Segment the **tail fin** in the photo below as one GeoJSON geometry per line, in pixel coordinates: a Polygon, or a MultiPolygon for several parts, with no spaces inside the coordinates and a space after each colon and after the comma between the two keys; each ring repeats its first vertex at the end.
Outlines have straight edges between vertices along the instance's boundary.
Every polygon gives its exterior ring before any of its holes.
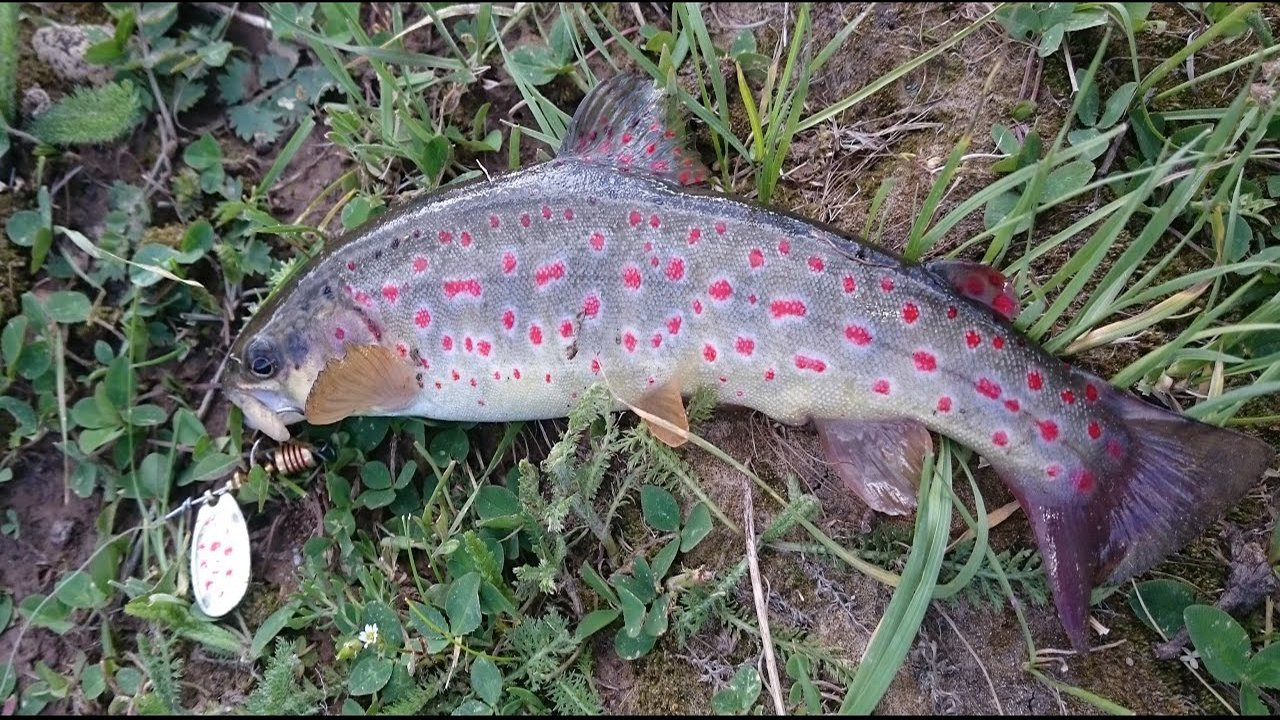
{"type": "Polygon", "coordinates": [[[1276,453],[1267,443],[1237,432],[1209,425],[1151,405],[1100,382],[1104,389],[1100,401],[1125,425],[1130,440],[1122,458],[1106,468],[1090,468],[1089,482],[1097,482],[1093,493],[1045,502],[1028,484],[1010,483],[1034,530],[1061,622],[1077,651],[1088,648],[1085,626],[1090,589],[1097,584],[1116,584],[1148,569],[1202,533],[1207,526],[1244,496],[1270,464],[1276,453]]]}

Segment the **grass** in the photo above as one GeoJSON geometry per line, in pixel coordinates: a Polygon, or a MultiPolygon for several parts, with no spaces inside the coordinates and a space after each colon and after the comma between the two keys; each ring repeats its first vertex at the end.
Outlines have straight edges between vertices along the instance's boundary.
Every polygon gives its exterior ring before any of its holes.
{"type": "MultiPolygon", "coordinates": [[[[822,130],[849,117],[874,117],[893,88],[967,46],[1013,47],[1009,35],[1076,57],[1044,71],[1069,73],[1063,111],[1006,121],[1009,93],[962,116],[932,180],[912,188],[886,174],[855,225],[916,259],[960,255],[992,261],[1014,280],[1025,305],[1015,325],[1052,351],[1105,373],[1118,385],[1163,393],[1206,422],[1274,427],[1280,363],[1275,154],[1276,103],[1259,102],[1255,88],[1274,82],[1273,49],[1257,4],[1184,10],[1202,24],[1194,42],[1152,59],[1159,30],[1119,3],[992,10],[918,40],[922,49],[821,108],[812,101],[814,83],[864,59],[873,9],[823,26],[807,4],[789,10],[784,27],[731,30],[705,5],[677,3],[668,17],[625,5],[265,6],[262,16],[119,4],[108,9],[117,32],[93,51],[153,108],[140,127],[159,129],[158,154],[106,192],[99,237],[76,225],[61,190],[84,180],[85,157],[14,130],[5,156],[24,185],[5,228],[12,244],[30,249],[32,276],[53,292],[28,292],[0,335],[0,408],[13,418],[0,476],[16,505],[25,469],[52,457],[66,497],[87,498],[97,535],[50,587],[10,588],[0,599],[0,628],[17,625],[0,688],[21,710],[200,711],[228,702],[250,712],[598,712],[619,707],[599,656],[608,652],[637,668],[690,650],[708,628],[729,628],[746,642],[700,667],[720,683],[663,683],[673,708],[752,712],[784,700],[789,712],[882,711],[934,603],[1002,597],[1026,647],[1022,679],[1111,713],[1128,710],[1105,688],[1083,687],[1047,666],[1026,612],[1046,599],[1036,563],[999,550],[970,452],[944,439],[923,473],[913,535],[896,542],[839,539],[810,481],[708,443],[709,398],[691,399],[692,448],[675,452],[609,409],[607,389],[590,392],[565,423],[482,428],[412,419],[356,419],[303,437],[332,447],[332,460],[292,475],[250,466],[236,495],[253,523],[262,558],[282,543],[298,561],[286,600],[257,578],[241,608],[219,623],[200,616],[189,601],[187,517],[165,522],[174,505],[246,463],[248,434],[217,393],[219,355],[247,312],[284,281],[327,232],[354,228],[407,197],[548,157],[558,147],[578,95],[629,63],[672,89],[704,128],[720,185],[767,203],[806,192],[787,172],[822,130]],[[733,468],[767,521],[754,546],[766,577],[790,563],[821,562],[825,573],[892,594],[861,655],[754,606],[739,502],[704,480],[714,463],[733,468]],[[345,159],[288,218],[274,204],[326,152],[345,159]],[[56,667],[18,661],[25,644],[61,635],[83,648],[56,667]],[[225,38],[237,18],[281,43],[257,55],[225,38]],[[895,231],[888,212],[905,197],[913,219],[895,231]],[[192,680],[216,667],[237,667],[216,686],[192,680]],[[1191,59],[1218,65],[1187,79],[1178,72],[1191,59]],[[516,98],[486,93],[495,78],[508,80],[516,98]],[[767,637],[773,673],[754,667],[767,637]],[[1225,105],[1198,101],[1208,88],[1224,89],[1225,105]],[[953,543],[955,515],[974,539],[953,543]],[[317,128],[337,147],[316,149],[317,128]]],[[[1275,638],[1257,612],[1243,621],[1260,648],[1275,638]]],[[[34,509],[18,506],[12,533],[21,537],[34,509]]],[[[19,22],[37,25],[51,20],[28,6],[19,22]]],[[[980,75],[994,89],[1000,67],[980,75]]]]}

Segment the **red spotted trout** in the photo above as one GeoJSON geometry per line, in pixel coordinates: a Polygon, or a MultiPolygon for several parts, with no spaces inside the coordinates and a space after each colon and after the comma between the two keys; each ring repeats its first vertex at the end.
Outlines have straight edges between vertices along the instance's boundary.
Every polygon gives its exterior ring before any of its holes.
{"type": "Polygon", "coordinates": [[[1004,276],[989,266],[959,261],[911,262],[825,225],[713,191],[703,185],[707,170],[685,142],[678,102],[643,78],[623,74],[598,86],[579,106],[556,158],[497,178],[435,192],[330,242],[259,309],[232,347],[225,389],[250,425],[283,442],[292,423],[328,424],[356,415],[419,416],[441,420],[496,422],[564,417],[590,385],[606,382],[621,410],[633,406],[670,424],[648,423],[656,438],[678,446],[688,425],[682,398],[699,388],[711,388],[720,402],[754,409],[786,424],[814,423],[825,455],[844,484],[877,511],[905,514],[915,507],[915,482],[935,431],[979,452],[1008,485],[1031,521],[1062,624],[1074,646],[1085,649],[1088,598],[1093,585],[1121,583],[1183,546],[1247,491],[1271,462],[1273,450],[1258,440],[1153,406],[1049,355],[1013,328],[1018,302],[1004,276]]]}

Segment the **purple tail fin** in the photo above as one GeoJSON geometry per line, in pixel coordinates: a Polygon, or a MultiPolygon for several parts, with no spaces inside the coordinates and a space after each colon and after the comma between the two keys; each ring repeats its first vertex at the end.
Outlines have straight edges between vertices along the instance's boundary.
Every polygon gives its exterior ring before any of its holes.
{"type": "Polygon", "coordinates": [[[1075,649],[1087,650],[1086,622],[1090,591],[1097,584],[1116,584],[1148,569],[1202,533],[1208,525],[1245,495],[1273,460],[1275,451],[1265,442],[1240,433],[1207,424],[1158,408],[1100,382],[1105,389],[1100,400],[1126,428],[1129,444],[1120,459],[1086,461],[1095,490],[1066,499],[1046,498],[1011,473],[1003,473],[1031,522],[1042,556],[1059,617],[1075,649]]]}

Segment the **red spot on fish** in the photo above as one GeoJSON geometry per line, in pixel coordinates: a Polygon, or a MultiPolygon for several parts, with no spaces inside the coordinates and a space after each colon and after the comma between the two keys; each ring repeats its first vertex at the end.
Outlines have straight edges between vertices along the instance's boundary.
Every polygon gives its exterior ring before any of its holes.
{"type": "Polygon", "coordinates": [[[917,370],[923,372],[932,372],[937,369],[937,364],[935,356],[925,351],[917,351],[912,355],[917,370]]]}
{"type": "Polygon", "coordinates": [[[387,301],[394,303],[398,297],[399,289],[394,285],[387,285],[382,288],[382,294],[387,301]]]}
{"type": "Polygon", "coordinates": [[[669,260],[666,270],[666,274],[669,279],[673,281],[680,281],[684,276],[685,270],[684,259],[676,257],[669,260]]]}
{"type": "Polygon", "coordinates": [[[572,337],[573,331],[573,327],[571,322],[567,320],[561,322],[560,331],[561,336],[566,339],[572,337]]]}
{"type": "Polygon", "coordinates": [[[1003,349],[1005,342],[1003,338],[999,336],[993,336],[992,340],[992,344],[994,348],[998,350],[1003,349]]]}
{"type": "Polygon", "coordinates": [[[1099,395],[1097,388],[1091,383],[1086,384],[1085,393],[1087,402],[1094,403],[1098,401],[1099,395]]]}
{"type": "Polygon", "coordinates": [[[463,231],[460,235],[460,242],[461,246],[465,248],[470,246],[472,242],[472,237],[469,232],[463,231]]]}
{"type": "Polygon", "coordinates": [[[452,351],[454,344],[452,337],[448,335],[443,335],[441,342],[443,350],[448,351],[452,351]]]}
{"type": "Polygon", "coordinates": [[[946,317],[949,319],[955,319],[958,314],[958,309],[954,306],[948,306],[946,313],[946,317]]]}
{"type": "Polygon", "coordinates": [[[1066,404],[1073,404],[1075,401],[1075,397],[1073,392],[1069,389],[1062,391],[1060,395],[1061,400],[1066,404]]]}
{"type": "Polygon", "coordinates": [[[566,221],[572,221],[574,218],[574,212],[572,208],[566,208],[563,212],[563,216],[566,221]]]}
{"type": "Polygon", "coordinates": [[[748,295],[748,302],[753,305],[757,304],[758,298],[756,294],[753,293],[748,295]]]}
{"type": "Polygon", "coordinates": [[[641,284],[641,274],[638,268],[634,265],[629,265],[623,270],[622,277],[625,286],[630,289],[635,290],[639,289],[641,284]]]}
{"type": "Polygon", "coordinates": [[[469,383],[471,387],[476,387],[477,385],[477,380],[473,377],[474,378],[470,378],[469,383]]]}
{"type": "Polygon", "coordinates": [[[504,328],[509,331],[513,329],[515,322],[515,315],[513,310],[507,308],[502,315],[502,324],[504,328]]]}
{"type": "Polygon", "coordinates": [[[1013,298],[1006,293],[1002,293],[995,298],[993,302],[994,309],[1006,318],[1011,318],[1014,316],[1016,307],[1013,298]]]}
{"type": "Polygon", "coordinates": [[[937,411],[945,413],[950,412],[952,405],[952,401],[950,397],[946,396],[943,396],[938,399],[936,406],[937,411]]]}
{"type": "Polygon", "coordinates": [[[652,241],[646,241],[643,245],[643,251],[646,255],[653,252],[653,245],[652,241]]]}
{"type": "Polygon", "coordinates": [[[703,350],[703,356],[706,361],[710,362],[714,362],[717,356],[717,352],[714,346],[710,344],[705,344],[703,350]]]}
{"type": "Polygon", "coordinates": [[[450,281],[443,282],[443,289],[446,297],[452,298],[460,294],[468,294],[474,297],[480,297],[482,293],[481,283],[477,280],[473,278],[464,280],[450,281]]]}
{"type": "Polygon", "coordinates": [[[489,357],[492,347],[490,342],[483,340],[477,341],[477,352],[483,357],[489,357]]]}
{"type": "Polygon", "coordinates": [[[795,355],[793,359],[796,367],[803,370],[812,370],[819,373],[825,372],[826,364],[823,360],[802,355],[795,355]]]}
{"type": "Polygon", "coordinates": [[[722,302],[726,301],[732,296],[732,286],[726,279],[719,279],[711,284],[708,288],[708,294],[715,300],[722,302]]]}
{"type": "Polygon", "coordinates": [[[753,354],[755,346],[755,342],[748,338],[738,337],[735,344],[735,349],[740,355],[749,356],[753,354]]]}
{"type": "Polygon", "coordinates": [[[665,138],[670,139],[674,138],[676,134],[674,130],[669,129],[665,131],[664,136],[665,138]]]}
{"type": "Polygon", "coordinates": [[[998,398],[1002,392],[999,385],[986,378],[980,378],[975,385],[977,392],[989,398],[994,399],[998,398]]]}
{"type": "Polygon", "coordinates": [[[912,303],[907,303],[903,306],[902,313],[903,321],[907,324],[914,324],[919,318],[920,314],[916,305],[912,303]]]}
{"type": "Polygon", "coordinates": [[[692,308],[695,314],[700,315],[703,310],[702,302],[701,304],[700,300],[695,298],[692,302],[692,308]]]}
{"type": "Polygon", "coordinates": [[[975,349],[980,345],[981,341],[980,335],[975,330],[968,330],[965,334],[965,339],[967,346],[971,349],[975,349]]]}
{"type": "Polygon", "coordinates": [[[460,372],[456,369],[451,370],[451,376],[452,380],[456,382],[456,381],[460,380],[460,372]]]}
{"type": "Polygon", "coordinates": [[[557,261],[556,262],[537,268],[535,272],[535,281],[538,287],[542,287],[554,280],[562,279],[565,274],[565,267],[563,262],[557,261]]]}
{"type": "Polygon", "coordinates": [[[354,297],[355,301],[359,304],[367,306],[371,304],[371,300],[368,294],[362,291],[357,291],[354,297]]]}
{"type": "Polygon", "coordinates": [[[437,390],[441,390],[442,388],[442,383],[438,381],[437,380],[434,384],[434,385],[437,390]]]}
{"type": "Polygon", "coordinates": [[[850,324],[845,329],[845,335],[848,340],[858,346],[866,346],[872,342],[872,336],[867,328],[857,325],[850,324]]]}
{"type": "Polygon", "coordinates": [[[656,256],[650,258],[650,263],[651,267],[657,268],[660,264],[660,259],[656,256]]]}
{"type": "Polygon", "coordinates": [[[345,337],[345,330],[340,327],[334,330],[334,335],[336,340],[342,341],[345,337]]]}
{"type": "Polygon", "coordinates": [[[601,303],[599,298],[594,295],[588,295],[583,302],[583,313],[585,317],[592,318],[596,317],[599,312],[601,303]]]}
{"type": "Polygon", "coordinates": [[[791,300],[776,300],[770,303],[770,311],[771,315],[774,319],[778,319],[789,316],[801,317],[805,316],[807,309],[806,305],[802,300],[793,299],[791,300]]]}
{"type": "Polygon", "coordinates": [[[550,373],[546,373],[544,377],[544,380],[546,384],[551,384],[552,382],[552,377],[550,373]]]}
{"type": "Polygon", "coordinates": [[[765,261],[763,253],[759,248],[752,248],[748,254],[748,260],[751,268],[758,268],[764,265],[765,261]]]}
{"type": "Polygon", "coordinates": [[[428,310],[426,308],[417,310],[415,317],[415,324],[420,328],[427,328],[431,321],[431,316],[428,310]]]}
{"type": "Polygon", "coordinates": [[[441,243],[447,243],[451,242],[452,238],[452,233],[446,230],[441,230],[438,235],[438,237],[441,243]]]}
{"type": "Polygon", "coordinates": [[[894,288],[894,281],[890,278],[886,277],[882,279],[880,285],[883,291],[887,292],[891,292],[894,288]]]}
{"type": "Polygon", "coordinates": [[[1062,471],[1062,467],[1057,464],[1053,464],[1046,466],[1045,471],[1046,475],[1051,478],[1056,478],[1060,475],[1062,471]]]}
{"type": "Polygon", "coordinates": [[[474,344],[472,338],[468,335],[464,340],[464,345],[466,352],[472,352],[474,344]]]}
{"type": "Polygon", "coordinates": [[[349,261],[347,264],[347,269],[350,271],[354,271],[356,268],[356,264],[353,262],[349,261]]]}
{"type": "Polygon", "coordinates": [[[429,265],[427,258],[419,256],[415,258],[412,264],[412,269],[415,274],[420,274],[426,271],[429,265]]]}
{"type": "Polygon", "coordinates": [[[660,347],[662,343],[662,336],[660,332],[654,334],[651,339],[651,344],[652,348],[656,349],[660,347]]]}
{"type": "MultiPolygon", "coordinates": [[[[701,236],[701,232],[699,228],[693,228],[689,230],[688,239],[688,244],[692,245],[698,242],[701,236]]],[[[682,179],[682,185],[684,182],[682,179]]]]}
{"type": "Polygon", "coordinates": [[[724,222],[719,221],[714,224],[714,228],[717,234],[724,234],[727,228],[724,222]]]}
{"type": "Polygon", "coordinates": [[[645,149],[646,154],[653,154],[656,150],[656,143],[650,143],[645,149]]]}
{"type": "Polygon", "coordinates": [[[667,320],[667,331],[672,335],[678,334],[682,323],[682,317],[678,315],[672,317],[667,320]]]}
{"type": "Polygon", "coordinates": [[[808,260],[808,265],[811,270],[815,272],[821,272],[825,269],[825,264],[823,260],[816,256],[811,256],[808,260]]]}
{"type": "Polygon", "coordinates": [[[1027,373],[1027,382],[1028,388],[1034,391],[1041,391],[1043,384],[1042,375],[1037,371],[1031,371],[1027,373]]]}
{"type": "Polygon", "coordinates": [[[992,441],[996,446],[1001,447],[1007,446],[1009,441],[1007,433],[1001,430],[1002,431],[996,431],[992,436],[992,441]]]}
{"type": "Polygon", "coordinates": [[[602,251],[604,247],[605,241],[604,235],[599,232],[594,232],[590,237],[589,241],[592,248],[597,251],[602,251]]]}
{"type": "Polygon", "coordinates": [[[766,381],[770,381],[774,380],[775,376],[775,372],[771,367],[764,372],[764,378],[766,381]]]}
{"type": "Polygon", "coordinates": [[[882,395],[886,395],[890,394],[891,390],[890,382],[886,379],[877,379],[872,385],[873,392],[882,395]]]}
{"type": "Polygon", "coordinates": [[[1102,429],[1098,422],[1094,421],[1089,421],[1087,428],[1087,433],[1091,439],[1096,440],[1100,438],[1102,433],[1102,429]]]}
{"type": "Polygon", "coordinates": [[[540,345],[542,342],[542,331],[539,325],[535,324],[530,326],[529,333],[529,340],[534,345],[540,345]]]}
{"type": "Polygon", "coordinates": [[[221,547],[221,543],[217,541],[216,541],[211,544],[210,550],[215,552],[221,547]]]}
{"type": "Polygon", "coordinates": [[[544,205],[541,209],[541,214],[544,220],[549,220],[552,215],[552,211],[550,207],[544,205]]]}
{"type": "Polygon", "coordinates": [[[1086,469],[1080,469],[1072,473],[1072,480],[1079,492],[1084,493],[1092,491],[1095,485],[1094,477],[1091,472],[1086,469]]]}
{"type": "Polygon", "coordinates": [[[643,219],[641,214],[637,211],[632,210],[629,215],[629,224],[633,227],[638,227],[641,223],[643,219]]]}
{"type": "Polygon", "coordinates": [[[687,170],[682,170],[678,176],[678,182],[682,185],[686,185],[691,183],[691,173],[687,170]]]}
{"type": "Polygon", "coordinates": [[[777,244],[777,250],[779,254],[784,255],[788,255],[790,250],[790,245],[788,239],[780,239],[777,244]]]}
{"type": "Polygon", "coordinates": [[[492,229],[497,229],[500,225],[500,218],[496,215],[491,215],[489,219],[489,224],[492,229]]]}
{"type": "Polygon", "coordinates": [[[965,282],[964,291],[968,294],[974,296],[981,296],[984,291],[984,286],[982,278],[979,275],[973,274],[968,276],[965,282]]]}
{"type": "Polygon", "coordinates": [[[1121,443],[1114,439],[1108,439],[1106,443],[1106,448],[1107,452],[1113,459],[1120,460],[1125,456],[1124,448],[1121,443]]]}
{"type": "Polygon", "coordinates": [[[504,274],[511,274],[515,269],[517,265],[517,261],[515,257],[512,253],[508,252],[504,254],[502,261],[502,267],[504,274]]]}
{"type": "Polygon", "coordinates": [[[846,293],[853,293],[856,289],[856,282],[854,277],[850,275],[846,275],[843,279],[843,288],[846,293]]]}
{"type": "Polygon", "coordinates": [[[526,228],[530,227],[531,223],[531,219],[528,213],[522,213],[520,220],[520,224],[526,228]]]}
{"type": "Polygon", "coordinates": [[[654,214],[650,218],[649,223],[652,228],[657,229],[660,227],[660,220],[658,215],[654,214]]]}
{"type": "Polygon", "coordinates": [[[1037,422],[1041,436],[1044,440],[1052,442],[1058,437],[1059,432],[1057,424],[1051,420],[1045,420],[1037,422]]]}
{"type": "Polygon", "coordinates": [[[622,140],[623,144],[629,144],[633,137],[630,133],[624,133],[622,136],[622,140]]]}
{"type": "Polygon", "coordinates": [[[635,336],[630,332],[623,333],[623,344],[628,352],[634,352],[636,347],[637,341],[635,336]]]}
{"type": "Polygon", "coordinates": [[[501,379],[501,375],[500,371],[495,370],[492,375],[494,380],[499,380],[501,379]]]}
{"type": "Polygon", "coordinates": [[[1018,412],[1020,408],[1020,402],[1016,399],[1008,399],[1004,402],[1005,408],[1011,412],[1018,412]]]}
{"type": "Polygon", "coordinates": [[[514,368],[512,371],[512,377],[517,380],[521,379],[521,374],[519,368],[514,368]]]}

